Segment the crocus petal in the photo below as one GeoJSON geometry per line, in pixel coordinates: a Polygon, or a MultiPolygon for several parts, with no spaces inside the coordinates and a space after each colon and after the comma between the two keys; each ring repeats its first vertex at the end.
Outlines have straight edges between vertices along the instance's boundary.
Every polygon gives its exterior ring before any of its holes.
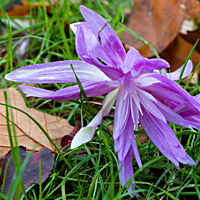
{"type": "Polygon", "coordinates": [[[114,81],[105,81],[105,82],[108,86],[115,87],[120,87],[121,86],[121,82],[118,80],[114,81]]]}
{"type": "Polygon", "coordinates": [[[199,109],[200,107],[200,103],[186,91],[178,84],[172,80],[171,80],[160,74],[152,73],[153,74],[148,74],[147,76],[156,78],[157,79],[161,81],[158,83],[156,83],[150,86],[144,87],[145,89],[150,91],[152,95],[158,98],[159,99],[177,102],[179,104],[191,104],[199,109]]]}
{"type": "Polygon", "coordinates": [[[126,95],[127,91],[127,87],[121,87],[118,94],[115,112],[114,119],[114,124],[113,137],[115,141],[115,149],[117,153],[118,151],[118,156],[119,160],[124,160],[131,145],[133,148],[134,155],[139,167],[143,166],[142,165],[139,154],[138,152],[136,143],[133,128],[134,130],[134,125],[137,127],[139,115],[137,106],[135,106],[136,112],[134,109],[135,115],[129,112],[131,112],[130,107],[132,104],[136,105],[134,99],[130,94],[126,95]]]}
{"type": "MultiPolygon", "coordinates": [[[[81,59],[82,60],[93,65],[101,65],[94,54],[94,52],[92,55],[91,51],[93,47],[92,45],[87,44],[86,38],[88,37],[84,31],[83,26],[77,25],[75,26],[77,27],[75,41],[77,54],[78,54],[81,59]]],[[[90,31],[88,33],[91,39],[91,42],[94,42],[96,45],[96,39],[93,33],[90,31]]],[[[95,45],[94,46],[95,48],[95,45]]]]}
{"type": "Polygon", "coordinates": [[[100,36],[101,44],[102,46],[107,55],[112,62],[114,66],[116,66],[122,64],[123,64],[126,54],[123,46],[117,35],[110,25],[109,25],[105,19],[95,12],[83,6],[80,6],[80,10],[83,16],[87,23],[90,27],[91,30],[98,40],[100,36]]]}
{"type": "Polygon", "coordinates": [[[199,94],[195,96],[193,97],[196,98],[200,103],[200,94],[199,94]]]}
{"type": "MultiPolygon", "coordinates": [[[[184,65],[183,64],[180,68],[173,72],[169,73],[167,73],[167,77],[172,80],[179,80],[180,75],[184,65]]],[[[193,66],[192,62],[193,61],[189,60],[184,71],[183,76],[182,74],[182,79],[186,77],[192,72],[193,66]]]]}
{"type": "Polygon", "coordinates": [[[140,55],[140,54],[135,48],[131,47],[130,48],[126,56],[126,58],[124,64],[127,68],[121,69],[125,72],[123,73],[128,73],[131,69],[131,73],[133,77],[146,73],[149,73],[154,71],[155,70],[159,70],[165,68],[169,68],[170,66],[165,60],[161,59],[146,59],[140,55]]]}
{"type": "Polygon", "coordinates": [[[108,66],[104,67],[106,66],[101,66],[97,65],[99,66],[96,65],[106,76],[112,80],[116,80],[123,75],[121,69],[119,68],[120,69],[114,68],[113,70],[113,67],[108,66]]]}
{"type": "Polygon", "coordinates": [[[133,123],[135,127],[136,131],[138,131],[138,127],[139,113],[139,109],[136,104],[135,101],[136,100],[132,98],[132,100],[130,102],[131,112],[133,123]]]}
{"type": "Polygon", "coordinates": [[[139,89],[137,89],[137,93],[139,97],[140,102],[145,108],[147,110],[153,115],[164,122],[166,122],[166,120],[162,113],[160,111],[154,103],[157,103],[157,101],[152,95],[148,93],[143,90],[139,89]]]}
{"type": "Polygon", "coordinates": [[[130,148],[132,143],[132,139],[134,136],[133,127],[134,129],[133,122],[131,116],[129,116],[127,122],[127,123],[124,129],[121,133],[119,137],[114,141],[115,151],[118,152],[118,159],[122,161],[123,161],[128,152],[128,151],[130,148]]]}
{"type": "Polygon", "coordinates": [[[77,35],[78,26],[84,25],[86,22],[75,22],[77,23],[70,24],[70,28],[71,28],[75,36],[77,35]]]}
{"type": "MultiPolygon", "coordinates": [[[[19,89],[23,90],[21,91],[27,95],[25,96],[33,96],[41,98],[51,99],[53,100],[64,101],[78,99],[80,98],[80,90],[78,86],[78,85],[73,86],[62,89],[55,92],[30,86],[19,85],[19,89]]],[[[105,84],[105,82],[89,81],[88,82],[84,82],[82,85],[87,96],[87,97],[91,97],[105,94],[112,91],[112,90],[116,89],[115,87],[111,87],[105,84]]]]}
{"type": "Polygon", "coordinates": [[[179,167],[179,163],[177,162],[180,162],[184,164],[195,165],[195,163],[191,157],[186,153],[175,135],[173,131],[169,126],[168,124],[154,117],[153,115],[143,108],[143,115],[144,116],[140,115],[140,122],[142,126],[151,140],[156,146],[167,158],[173,162],[175,166],[179,167]]]}
{"type": "Polygon", "coordinates": [[[5,79],[12,81],[19,82],[40,83],[59,83],[72,82],[76,82],[76,79],[74,73],[71,68],[70,64],[72,64],[75,72],[81,82],[82,82],[90,80],[110,80],[103,72],[94,66],[84,62],[82,61],[68,60],[66,61],[61,61],[48,63],[32,65],[23,67],[16,70],[10,73],[5,76],[5,79]]]}
{"type": "MultiPolygon", "coordinates": [[[[112,66],[112,63],[103,50],[102,47],[99,42],[91,30],[88,24],[89,23],[83,22],[81,23],[77,23],[70,25],[76,37],[76,49],[77,53],[82,60],[84,61],[85,59],[86,58],[88,62],[88,60],[87,58],[92,57],[92,59],[97,58],[104,62],[106,65],[111,66],[112,66]]],[[[97,59],[96,62],[99,62],[97,59]]],[[[93,60],[92,62],[94,62],[93,60]]]]}
{"type": "Polygon", "coordinates": [[[197,129],[200,129],[200,116],[188,116],[183,118],[193,127],[197,129]]]}
{"type": "Polygon", "coordinates": [[[142,164],[138,150],[135,137],[133,137],[132,143],[132,147],[134,155],[135,158],[139,168],[143,167],[142,166],[142,164]]]}
{"type": "MultiPolygon", "coordinates": [[[[134,101],[136,105],[136,106],[141,114],[142,114],[142,110],[140,105],[140,101],[136,87],[134,87],[131,94],[134,101]]],[[[134,117],[133,119],[135,119],[134,117]]],[[[137,117],[136,119],[138,119],[137,117]]]]}
{"type": "Polygon", "coordinates": [[[138,86],[142,87],[149,86],[155,83],[159,83],[160,81],[160,80],[150,77],[149,77],[145,74],[144,74],[140,76],[135,78],[134,80],[137,84],[138,86]]]}
{"type": "Polygon", "coordinates": [[[117,89],[107,94],[103,101],[102,106],[102,108],[95,117],[88,125],[87,127],[84,127],[80,129],[80,130],[75,136],[72,141],[71,146],[72,149],[77,147],[84,143],[85,143],[91,140],[94,135],[95,130],[96,128],[101,122],[102,117],[108,115],[117,97],[118,91],[120,89],[117,89]]]}
{"type": "Polygon", "coordinates": [[[130,114],[129,115],[127,122],[127,123],[124,129],[121,133],[119,137],[114,141],[115,151],[118,152],[118,159],[121,161],[123,161],[125,158],[131,146],[132,146],[135,158],[139,167],[142,167],[142,165],[141,161],[137,147],[137,146],[134,133],[134,126],[132,118],[130,114]]]}
{"type": "Polygon", "coordinates": [[[129,109],[130,98],[126,97],[128,98],[124,99],[125,93],[125,91],[126,87],[121,87],[119,90],[119,92],[117,98],[116,107],[114,117],[114,125],[113,136],[114,140],[118,138],[123,131],[126,126],[126,125],[128,118],[130,110],[129,109]]]}
{"type": "Polygon", "coordinates": [[[88,63],[97,67],[103,72],[110,78],[113,80],[115,80],[122,76],[122,70],[115,67],[113,67],[112,61],[110,61],[106,54],[103,50],[101,45],[97,42],[96,38],[93,33],[89,30],[85,24],[80,24],[82,25],[77,25],[76,30],[76,39],[75,37],[76,43],[76,49],[77,53],[82,60],[88,63]],[[100,63],[98,59],[99,59],[105,63],[105,64],[100,63]]]}
{"type": "Polygon", "coordinates": [[[168,122],[172,122],[173,123],[184,127],[191,128],[191,125],[182,117],[174,111],[162,103],[161,101],[157,100],[157,104],[156,105],[160,110],[168,122]]]}
{"type": "Polygon", "coordinates": [[[180,115],[184,117],[191,116],[199,116],[200,118],[200,113],[198,108],[195,106],[189,103],[185,104],[187,103],[183,104],[176,104],[173,102],[174,103],[169,106],[171,108],[172,106],[172,109],[180,115]]]}
{"type": "MultiPolygon", "coordinates": [[[[130,148],[124,160],[122,161],[119,160],[118,163],[120,170],[121,185],[124,186],[128,180],[129,180],[132,175],[133,177],[133,173],[132,156],[132,149],[130,148]]],[[[128,189],[128,191],[134,191],[135,189],[135,187],[133,183],[131,183],[128,189]]],[[[131,180],[134,181],[134,178],[131,180]]],[[[134,194],[138,196],[136,193],[134,194]]]]}
{"type": "Polygon", "coordinates": [[[186,101],[185,98],[171,88],[169,87],[165,87],[161,84],[157,85],[153,85],[149,87],[145,87],[148,88],[150,90],[152,95],[158,99],[160,99],[164,100],[164,102],[168,101],[170,104],[170,100],[172,102],[178,102],[179,104],[183,104],[183,106],[186,101]]]}
{"type": "MultiPolygon", "coordinates": [[[[180,106],[183,104],[179,105],[175,107],[173,105],[173,110],[179,115],[186,120],[188,124],[189,124],[193,127],[197,129],[200,129],[200,113],[198,109],[194,106],[191,104],[180,106]]],[[[194,99],[196,97],[195,95],[194,99]]]]}

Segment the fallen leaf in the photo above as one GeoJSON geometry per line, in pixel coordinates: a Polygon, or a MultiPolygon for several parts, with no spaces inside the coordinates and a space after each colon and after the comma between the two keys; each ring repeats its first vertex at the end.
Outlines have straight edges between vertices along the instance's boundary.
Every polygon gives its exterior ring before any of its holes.
{"type": "MultiPolygon", "coordinates": [[[[27,14],[29,12],[30,8],[30,3],[26,1],[20,0],[19,1],[15,1],[10,3],[5,6],[4,11],[8,13],[8,16],[23,16],[27,14]]],[[[3,15],[1,11],[0,14],[1,15],[3,15]]]]}
{"type": "Polygon", "coordinates": [[[144,57],[148,57],[148,53],[150,49],[150,47],[146,44],[138,48],[137,49],[142,56],[144,57]]]}
{"type": "Polygon", "coordinates": [[[185,78],[185,82],[186,84],[189,80],[190,78],[192,75],[192,79],[190,81],[189,85],[193,87],[197,86],[196,85],[197,82],[198,84],[198,79],[199,73],[197,70],[193,75],[193,77],[192,74],[192,72],[190,75],[185,78]]]}
{"type": "MultiPolygon", "coordinates": [[[[134,8],[133,12],[128,19],[128,23],[127,27],[131,29],[136,33],[147,41],[151,43],[158,53],[161,53],[174,39],[177,36],[185,15],[185,12],[183,8],[182,1],[178,0],[135,0],[134,3],[134,8]]],[[[121,37],[122,42],[129,45],[133,45],[133,43],[135,48],[140,48],[145,45],[140,41],[137,42],[137,38],[136,38],[125,32],[122,32],[121,37]]],[[[153,50],[149,49],[147,56],[149,57],[154,56],[153,50]]]]}
{"type": "MultiPolygon", "coordinates": [[[[51,151],[46,148],[43,148],[39,150],[41,151],[32,154],[23,172],[22,177],[23,182],[26,190],[27,189],[28,189],[32,183],[36,183],[39,184],[39,159],[41,162],[41,182],[44,183],[51,173],[52,170],[54,165],[54,158],[51,152],[51,151]]],[[[4,189],[3,194],[5,194],[6,195],[9,189],[9,187],[12,182],[13,175],[15,174],[16,169],[12,157],[7,168],[6,175],[4,189]]],[[[3,178],[5,173],[5,169],[8,161],[12,155],[10,150],[6,155],[3,161],[2,168],[2,173],[1,178],[3,183],[3,178]]],[[[27,155],[26,151],[26,147],[21,146],[19,147],[20,157],[20,162],[22,166],[22,164],[27,155]]]]}
{"type": "MultiPolygon", "coordinates": [[[[182,35],[181,33],[181,37],[185,39],[183,40],[185,40],[190,43],[194,45],[196,41],[200,38],[200,24],[199,22],[197,29],[194,31],[190,32],[189,31],[187,35],[182,35]]],[[[200,54],[200,42],[198,42],[196,48],[196,49],[200,54]]]]}
{"type": "MultiPolygon", "coordinates": [[[[50,115],[36,110],[32,108],[27,108],[24,102],[23,98],[19,92],[13,88],[9,88],[7,91],[9,100],[11,105],[20,109],[24,111],[30,115],[39,122],[42,127],[43,127],[54,142],[56,139],[56,144],[59,149],[62,149],[61,143],[61,139],[66,135],[72,132],[73,128],[67,121],[67,120],[62,118],[50,115]]],[[[31,150],[36,144],[41,143],[35,150],[37,151],[44,147],[48,148],[50,151],[54,152],[54,148],[39,127],[27,116],[21,112],[14,109],[12,109],[14,119],[14,123],[16,131],[18,141],[18,145],[26,146],[27,150],[31,150]]],[[[5,106],[1,105],[0,106],[0,158],[4,156],[10,148],[10,144],[7,131],[5,106]]],[[[4,95],[2,89],[0,92],[0,102],[5,103],[4,95]]],[[[12,124],[10,121],[10,126],[12,124]]],[[[10,120],[11,121],[11,117],[10,120]]]]}
{"type": "Polygon", "coordinates": [[[138,134],[139,138],[141,144],[146,143],[147,143],[149,139],[147,135],[145,134],[138,134]]]}
{"type": "Polygon", "coordinates": [[[197,19],[200,15],[200,2],[199,4],[198,0],[186,0],[184,1],[185,9],[185,14],[186,12],[185,19],[189,20],[187,19],[192,19],[197,20],[197,19]]]}
{"type": "MultiPolygon", "coordinates": [[[[43,7],[43,5],[42,3],[34,2],[31,4],[29,2],[22,0],[17,0],[19,1],[15,1],[10,3],[5,6],[4,11],[7,12],[9,17],[12,16],[22,16],[29,15],[29,11],[30,11],[32,5],[32,8],[36,8],[36,10],[39,6],[43,7]]],[[[51,7],[48,1],[45,1],[45,5],[46,9],[47,12],[51,12],[51,7]]],[[[57,0],[51,0],[52,5],[55,6],[56,6],[57,2],[57,0]]],[[[3,15],[1,11],[0,13],[1,17],[3,15]]]]}
{"type": "MultiPolygon", "coordinates": [[[[193,45],[184,40],[180,35],[176,37],[176,38],[163,53],[162,56],[162,57],[170,63],[171,67],[170,66],[170,71],[174,71],[182,65],[183,65],[190,52],[193,47],[193,45]]],[[[195,49],[190,58],[190,59],[193,63],[194,67],[200,62],[200,55],[195,49]]]]}

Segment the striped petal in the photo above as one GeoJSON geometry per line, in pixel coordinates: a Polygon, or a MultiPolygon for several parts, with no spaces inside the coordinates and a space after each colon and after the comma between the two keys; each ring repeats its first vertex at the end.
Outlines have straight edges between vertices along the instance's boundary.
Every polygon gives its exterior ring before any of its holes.
{"type": "MultiPolygon", "coordinates": [[[[172,80],[179,80],[180,75],[184,65],[183,64],[180,68],[173,72],[169,73],[167,73],[167,77],[172,80]]],[[[183,73],[182,78],[182,79],[186,77],[192,72],[193,66],[192,62],[193,61],[189,60],[183,73]]]]}
{"type": "Polygon", "coordinates": [[[80,6],[80,10],[83,16],[90,28],[93,33],[97,39],[98,40],[102,41],[101,42],[102,47],[113,64],[113,66],[116,66],[124,63],[124,58],[125,60],[126,53],[122,44],[117,35],[113,29],[107,22],[105,19],[95,12],[83,6],[80,6]]]}
{"type": "Polygon", "coordinates": [[[97,67],[103,72],[110,78],[114,80],[115,80],[120,77],[122,73],[121,69],[116,68],[113,63],[108,57],[106,51],[105,53],[102,47],[97,40],[93,33],[88,26],[89,26],[86,22],[84,23],[78,23],[78,25],[75,24],[75,25],[71,27],[73,28],[76,36],[75,38],[76,42],[76,49],[77,53],[82,60],[88,63],[97,67]],[[105,64],[100,63],[99,60],[103,61],[105,64]]]}
{"type": "Polygon", "coordinates": [[[175,134],[168,124],[156,118],[150,113],[145,109],[143,107],[143,115],[144,116],[140,115],[140,122],[142,126],[151,140],[162,153],[176,166],[179,167],[179,163],[177,162],[180,162],[184,164],[194,165],[196,164],[193,160],[185,151],[175,135],[175,134]]]}
{"type": "Polygon", "coordinates": [[[121,87],[119,90],[119,92],[117,98],[116,107],[114,117],[114,125],[113,136],[114,140],[118,138],[123,131],[126,126],[127,121],[129,116],[130,111],[129,109],[130,101],[129,103],[130,98],[125,98],[124,100],[125,92],[126,87],[121,87]]]}
{"type": "Polygon", "coordinates": [[[77,23],[70,25],[70,26],[74,33],[76,38],[76,49],[77,53],[82,60],[84,61],[84,60],[88,62],[90,57],[91,57],[91,63],[96,62],[97,65],[100,65],[99,60],[98,62],[97,58],[104,62],[106,65],[111,66],[112,66],[112,62],[110,60],[107,56],[99,42],[99,41],[95,36],[91,30],[89,25],[85,22],[80,22],[82,23],[77,23]]]}
{"type": "MultiPolygon", "coordinates": [[[[121,185],[124,186],[128,180],[129,180],[132,175],[133,177],[133,173],[132,156],[132,149],[130,148],[126,156],[123,161],[120,161],[119,159],[118,163],[120,170],[121,185]]],[[[128,191],[134,191],[135,189],[135,187],[133,183],[131,183],[128,189],[128,191]]],[[[138,196],[137,193],[134,193],[134,195],[138,196]]],[[[132,178],[132,181],[134,181],[134,178],[132,178]]]]}
{"type": "MultiPolygon", "coordinates": [[[[41,98],[51,99],[53,100],[64,101],[78,99],[80,98],[80,90],[78,85],[73,86],[62,89],[55,92],[44,89],[28,86],[21,85],[17,87],[22,90],[22,92],[26,94],[26,96],[33,96],[41,98]]],[[[111,87],[106,84],[104,83],[106,82],[89,81],[87,82],[82,83],[82,85],[87,96],[87,97],[91,97],[105,94],[112,91],[112,90],[116,89],[115,87],[111,87]]]]}
{"type": "Polygon", "coordinates": [[[140,55],[140,54],[134,47],[130,47],[130,48],[126,56],[124,64],[125,68],[123,69],[124,73],[129,73],[127,72],[131,71],[132,77],[135,77],[142,74],[147,73],[153,72],[155,70],[159,70],[165,68],[169,68],[170,66],[165,60],[161,59],[147,59],[140,55]]]}
{"type": "Polygon", "coordinates": [[[118,152],[118,159],[121,161],[123,161],[127,155],[128,152],[131,147],[132,147],[134,154],[136,160],[139,167],[142,167],[142,165],[141,161],[137,147],[137,146],[134,133],[134,126],[133,121],[131,115],[129,115],[129,117],[127,121],[126,127],[124,129],[121,133],[119,137],[114,141],[115,151],[118,152]]]}
{"type": "Polygon", "coordinates": [[[155,78],[161,81],[158,83],[156,83],[150,86],[144,87],[145,89],[150,91],[153,96],[159,99],[166,100],[174,102],[176,102],[179,104],[191,104],[199,109],[200,107],[200,103],[186,91],[178,84],[172,80],[171,80],[160,74],[156,74],[157,73],[153,74],[146,75],[149,77],[155,78]]]}
{"type": "Polygon", "coordinates": [[[82,61],[68,60],[66,61],[62,61],[33,65],[22,67],[6,75],[5,78],[6,79],[10,81],[20,82],[39,83],[62,83],[71,82],[75,83],[76,79],[74,73],[71,68],[70,64],[72,64],[76,74],[81,82],[84,82],[90,80],[110,80],[103,72],[94,66],[84,62],[82,61]]]}

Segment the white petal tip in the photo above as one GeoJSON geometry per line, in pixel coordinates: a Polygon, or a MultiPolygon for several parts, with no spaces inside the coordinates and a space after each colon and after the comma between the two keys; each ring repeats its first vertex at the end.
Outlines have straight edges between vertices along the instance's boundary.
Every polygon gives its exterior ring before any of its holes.
{"type": "Polygon", "coordinates": [[[4,78],[7,80],[9,80],[8,74],[6,74],[4,78]]]}
{"type": "Polygon", "coordinates": [[[74,149],[78,147],[74,145],[71,145],[70,149],[74,149]]]}
{"type": "Polygon", "coordinates": [[[84,143],[82,143],[76,138],[75,138],[72,140],[71,147],[69,148],[74,149],[82,145],[84,143]]]}

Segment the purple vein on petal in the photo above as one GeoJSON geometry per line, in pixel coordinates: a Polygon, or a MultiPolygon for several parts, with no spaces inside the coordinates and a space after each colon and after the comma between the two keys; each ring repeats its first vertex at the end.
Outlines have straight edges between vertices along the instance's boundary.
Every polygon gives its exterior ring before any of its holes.
{"type": "MultiPolygon", "coordinates": [[[[51,99],[53,100],[64,101],[78,99],[80,98],[80,90],[78,85],[71,86],[54,92],[53,91],[49,91],[45,89],[37,88],[36,87],[20,85],[21,86],[18,86],[22,91],[24,93],[28,96],[35,96],[41,98],[51,99]]],[[[83,88],[87,96],[87,97],[91,97],[105,94],[110,92],[117,88],[113,87],[111,87],[106,84],[103,82],[89,81],[87,82],[82,83],[83,88]]]]}
{"type": "Polygon", "coordinates": [[[164,122],[166,122],[166,120],[162,113],[160,111],[155,104],[157,103],[157,101],[152,95],[148,93],[143,90],[139,89],[137,89],[137,91],[139,98],[140,102],[145,108],[146,109],[150,112],[156,117],[164,122]]]}
{"type": "Polygon", "coordinates": [[[121,87],[118,94],[116,106],[114,117],[114,125],[113,138],[116,139],[122,131],[123,131],[126,126],[126,125],[130,110],[129,109],[129,98],[126,98],[124,101],[124,97],[125,87],[121,87]]]}
{"type": "Polygon", "coordinates": [[[94,66],[91,65],[82,61],[66,60],[68,61],[62,61],[33,65],[22,67],[6,75],[5,78],[12,81],[19,82],[41,83],[61,83],[70,82],[75,83],[76,79],[72,70],[70,64],[72,64],[76,74],[81,82],[87,81],[90,80],[110,80],[103,72],[94,66]]]}
{"type": "Polygon", "coordinates": [[[172,129],[170,128],[168,124],[156,118],[149,112],[144,108],[143,107],[143,111],[144,115],[142,117],[140,114],[140,121],[142,125],[142,126],[151,140],[164,155],[170,160],[178,167],[180,162],[184,164],[187,164],[194,165],[195,163],[188,155],[184,150],[174,133],[172,129]]]}
{"type": "Polygon", "coordinates": [[[99,33],[100,34],[102,46],[103,48],[110,60],[112,60],[113,64],[116,66],[124,63],[124,61],[126,54],[123,46],[117,35],[110,25],[109,25],[105,19],[95,12],[83,6],[80,6],[80,10],[82,14],[86,21],[90,26],[91,31],[93,32],[97,39],[99,37],[99,33]]]}

